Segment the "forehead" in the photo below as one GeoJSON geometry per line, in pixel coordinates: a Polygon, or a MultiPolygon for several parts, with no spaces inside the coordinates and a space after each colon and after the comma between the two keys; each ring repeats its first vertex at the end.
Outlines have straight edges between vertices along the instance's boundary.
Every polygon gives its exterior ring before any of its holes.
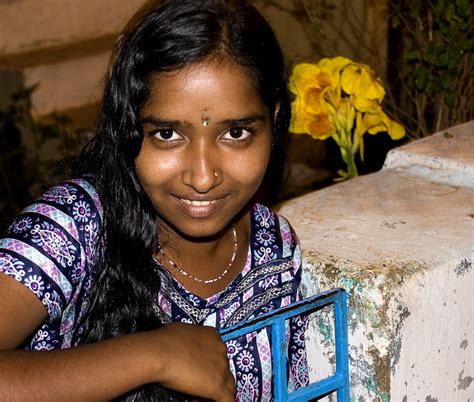
{"type": "Polygon", "coordinates": [[[230,61],[223,61],[213,60],[194,64],[175,71],[157,74],[152,79],[150,83],[150,96],[142,111],[142,114],[172,115],[200,112],[204,109],[215,114],[231,115],[254,112],[265,113],[267,108],[263,103],[256,88],[256,82],[245,69],[230,61]]]}

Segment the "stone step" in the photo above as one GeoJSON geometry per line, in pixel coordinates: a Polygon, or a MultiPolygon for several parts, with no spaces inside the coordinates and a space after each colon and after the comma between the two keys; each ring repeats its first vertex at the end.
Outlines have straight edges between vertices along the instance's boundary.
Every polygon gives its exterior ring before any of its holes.
{"type": "Polygon", "coordinates": [[[448,184],[456,187],[461,186],[474,188],[474,120],[447,130],[442,131],[431,136],[392,150],[387,156],[383,169],[387,170],[394,169],[408,172],[410,174],[422,177],[433,182],[448,184]]]}
{"type": "MultiPolygon", "coordinates": [[[[472,399],[474,388],[474,312],[472,306],[472,289],[474,282],[474,188],[471,184],[474,142],[473,121],[450,129],[394,150],[382,171],[350,180],[285,202],[279,210],[293,225],[301,240],[303,256],[302,294],[307,296],[336,287],[342,287],[350,293],[349,308],[349,348],[351,387],[351,401],[414,401],[420,400],[461,401],[472,399]]],[[[321,372],[312,373],[318,376],[334,364],[334,344],[324,338],[331,330],[322,322],[313,331],[321,341],[307,343],[312,356],[317,355],[321,372]]]]}

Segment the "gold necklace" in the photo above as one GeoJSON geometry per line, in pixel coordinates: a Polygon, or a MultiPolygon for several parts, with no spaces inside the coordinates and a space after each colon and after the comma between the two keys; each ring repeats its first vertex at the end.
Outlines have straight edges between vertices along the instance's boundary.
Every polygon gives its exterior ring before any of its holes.
{"type": "Polygon", "coordinates": [[[193,280],[199,283],[205,284],[209,284],[214,283],[224,278],[230,270],[235,260],[238,248],[238,240],[235,225],[232,225],[233,239],[233,250],[232,255],[230,261],[227,266],[221,274],[214,278],[210,279],[203,279],[190,274],[180,267],[166,255],[164,251],[160,248],[159,252],[166,260],[174,270],[184,276],[188,277],[193,280]]]}

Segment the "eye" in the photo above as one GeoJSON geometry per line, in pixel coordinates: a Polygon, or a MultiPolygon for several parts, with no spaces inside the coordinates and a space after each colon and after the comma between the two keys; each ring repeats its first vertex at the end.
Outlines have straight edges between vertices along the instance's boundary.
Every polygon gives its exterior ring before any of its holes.
{"type": "Polygon", "coordinates": [[[174,130],[170,128],[166,128],[168,129],[161,129],[157,130],[152,133],[153,137],[162,141],[174,141],[182,139],[183,137],[174,130]]]}
{"type": "Polygon", "coordinates": [[[223,134],[221,138],[225,140],[230,140],[241,141],[246,140],[253,135],[251,130],[240,127],[233,127],[225,133],[223,134]]]}

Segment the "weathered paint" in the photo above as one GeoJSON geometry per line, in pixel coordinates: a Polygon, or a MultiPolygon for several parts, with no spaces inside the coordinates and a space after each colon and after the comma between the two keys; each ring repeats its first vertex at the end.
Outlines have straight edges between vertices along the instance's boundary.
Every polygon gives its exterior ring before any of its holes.
{"type": "MultiPolygon", "coordinates": [[[[474,396],[474,385],[471,380],[474,373],[474,350],[472,346],[474,330],[472,291],[474,280],[474,272],[470,271],[461,277],[455,273],[460,264],[449,263],[439,269],[426,272],[418,277],[416,283],[406,284],[400,288],[398,297],[404,301],[411,313],[405,320],[397,335],[403,342],[398,361],[393,361],[392,385],[394,401],[404,395],[410,400],[424,398],[428,395],[443,400],[466,401],[474,396]]],[[[470,257],[474,258],[474,252],[470,257]]]]}
{"type": "MultiPolygon", "coordinates": [[[[470,172],[474,172],[474,122],[449,129],[450,136],[446,138],[444,132],[393,151],[385,169],[380,172],[336,185],[287,202],[279,210],[292,222],[301,239],[304,260],[303,293],[309,295],[334,287],[343,287],[350,292],[349,331],[349,349],[351,372],[351,401],[474,401],[474,309],[471,295],[474,283],[474,202],[474,186],[470,172]],[[444,139],[450,143],[441,149],[444,139]]],[[[330,370],[333,364],[333,345],[326,340],[327,328],[320,322],[313,325],[311,338],[320,344],[311,345],[312,357],[319,360],[312,365],[313,375],[321,375],[330,370]]]]}

